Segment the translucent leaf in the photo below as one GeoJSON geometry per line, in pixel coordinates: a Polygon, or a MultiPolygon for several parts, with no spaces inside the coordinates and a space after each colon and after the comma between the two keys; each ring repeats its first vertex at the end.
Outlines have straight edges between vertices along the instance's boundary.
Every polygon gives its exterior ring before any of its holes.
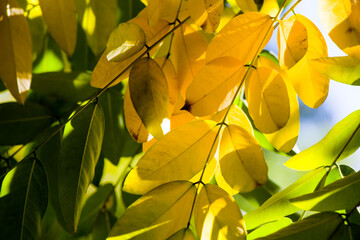
{"type": "Polygon", "coordinates": [[[290,115],[290,105],[287,87],[279,73],[271,68],[265,66],[261,66],[254,70],[251,76],[246,82],[245,88],[246,97],[249,107],[249,112],[257,129],[264,133],[272,133],[279,130],[286,125],[290,115]]]}
{"type": "Polygon", "coordinates": [[[339,214],[332,212],[326,212],[313,215],[301,221],[296,222],[272,234],[262,238],[257,238],[260,240],[291,239],[291,240],[318,239],[330,239],[336,231],[338,227],[342,224],[343,218],[339,214]]]}
{"type": "Polygon", "coordinates": [[[175,181],[160,186],[152,190],[133,203],[125,212],[116,223],[112,229],[107,239],[109,240],[136,239],[166,239],[176,232],[186,227],[190,217],[191,208],[196,194],[196,188],[191,182],[183,181],[175,181]]]}
{"type": "Polygon", "coordinates": [[[286,227],[292,223],[292,220],[288,218],[284,217],[277,221],[273,222],[271,222],[260,227],[251,232],[247,237],[247,240],[252,240],[257,239],[261,237],[264,237],[277,231],[285,227],[286,227]]]}
{"type": "Polygon", "coordinates": [[[260,12],[270,15],[271,17],[275,17],[279,10],[279,5],[277,0],[264,0],[263,4],[261,8],[260,12]]]}
{"type": "Polygon", "coordinates": [[[246,231],[240,210],[233,198],[222,189],[215,185],[208,184],[203,186],[196,200],[194,208],[194,216],[196,229],[201,240],[229,239],[246,239],[246,231]]]}
{"type": "Polygon", "coordinates": [[[71,232],[76,232],[77,227],[80,216],[82,201],[89,185],[93,178],[96,164],[100,154],[104,132],[104,114],[99,104],[92,104],[87,107],[69,122],[65,126],[64,131],[64,135],[61,148],[59,174],[59,200],[64,220],[65,220],[67,230],[71,232]]]}
{"type": "Polygon", "coordinates": [[[254,137],[248,131],[241,127],[236,125],[230,125],[225,128],[220,142],[219,155],[219,166],[216,173],[216,180],[219,186],[225,190],[231,195],[234,195],[240,192],[248,192],[266,183],[267,179],[267,168],[261,148],[254,137]]]}
{"type": "Polygon", "coordinates": [[[360,24],[359,20],[360,4],[358,1],[350,0],[337,1],[331,0],[319,0],[319,13],[320,19],[325,29],[334,43],[347,54],[360,60],[360,24]]]}
{"type": "Polygon", "coordinates": [[[175,21],[176,19],[177,14],[181,5],[181,0],[169,0],[165,1],[161,0],[149,0],[148,7],[148,18],[149,26],[153,26],[157,24],[160,19],[166,20],[166,21],[170,23],[175,21]]]}
{"type": "Polygon", "coordinates": [[[314,211],[332,211],[344,209],[350,210],[355,207],[358,203],[360,198],[360,172],[352,174],[342,179],[336,181],[313,193],[307,194],[290,200],[294,205],[302,209],[314,211]]]}
{"type": "Polygon", "coordinates": [[[2,183],[0,195],[0,222],[1,226],[0,231],[1,238],[8,239],[36,239],[40,237],[41,233],[41,222],[46,210],[48,201],[47,200],[48,193],[47,190],[47,181],[44,169],[41,163],[33,158],[28,158],[20,162],[18,166],[7,174],[2,183]]]}
{"type": "Polygon", "coordinates": [[[218,26],[220,22],[220,20],[224,6],[224,4],[222,0],[189,0],[188,3],[189,7],[190,15],[197,25],[201,27],[206,32],[210,33],[214,33],[218,26]]]}
{"type": "Polygon", "coordinates": [[[208,63],[217,58],[228,56],[239,59],[242,63],[246,64],[253,59],[260,46],[261,50],[267,43],[272,33],[273,28],[271,27],[272,21],[270,16],[262,13],[252,12],[247,12],[249,13],[242,14],[235,17],[215,35],[209,45],[206,57],[206,62],[208,63]],[[262,43],[265,36],[270,28],[270,31],[266,40],[262,43]]]}
{"type": "MultiPolygon", "coordinates": [[[[210,148],[215,139],[218,129],[217,122],[200,120],[187,123],[171,131],[166,135],[157,141],[142,157],[135,168],[131,170],[124,183],[123,190],[130,193],[137,194],[143,194],[155,187],[167,182],[178,180],[189,180],[201,171],[209,154],[210,148]]],[[[214,155],[216,150],[216,146],[210,154],[210,160],[214,155]]]]}
{"type": "Polygon", "coordinates": [[[195,236],[194,235],[190,229],[186,228],[187,229],[182,229],[177,232],[168,238],[167,240],[196,240],[195,236]]]}
{"type": "Polygon", "coordinates": [[[163,124],[165,120],[170,118],[169,113],[170,102],[168,84],[164,74],[160,66],[151,58],[142,58],[135,63],[132,67],[129,78],[129,87],[131,100],[137,113],[148,131],[157,139],[161,138],[164,134],[164,130],[161,125],[163,124]]]}
{"type": "Polygon", "coordinates": [[[76,7],[76,0],[61,0],[57,1],[47,0],[38,0],[43,14],[43,17],[50,33],[56,42],[69,56],[73,55],[75,49],[77,38],[77,30],[76,7]]]}
{"type": "Polygon", "coordinates": [[[360,60],[349,56],[343,57],[335,57],[323,58],[315,59],[311,60],[311,63],[316,69],[318,71],[325,76],[333,80],[343,83],[351,85],[360,85],[360,60]]]}
{"type": "Polygon", "coordinates": [[[244,216],[245,222],[248,229],[252,229],[264,223],[280,219],[281,217],[286,216],[298,211],[299,209],[290,203],[289,199],[308,193],[313,192],[315,188],[324,175],[327,170],[323,168],[320,168],[310,172],[283,190],[277,193],[270,198],[256,210],[249,213],[244,216]]]}
{"type": "Polygon", "coordinates": [[[323,139],[316,144],[305,150],[301,152],[286,162],[285,166],[298,170],[309,170],[314,169],[321,166],[326,166],[330,165],[334,160],[338,161],[343,159],[355,152],[359,148],[360,144],[360,110],[357,110],[349,115],[334,126],[323,139]]]}
{"type": "Polygon", "coordinates": [[[1,1],[0,6],[0,14],[1,18],[0,23],[0,77],[16,101],[23,104],[25,100],[27,93],[30,88],[32,73],[32,64],[31,37],[29,28],[25,17],[23,9],[21,9],[15,0],[11,0],[7,1],[1,1]]]}
{"type": "Polygon", "coordinates": [[[327,97],[329,85],[329,79],[320,74],[310,63],[310,60],[316,58],[327,57],[327,48],[326,43],[321,33],[317,28],[310,20],[299,14],[297,14],[287,19],[280,22],[278,34],[279,56],[280,65],[282,69],[286,70],[286,74],[281,74],[284,78],[288,77],[292,83],[298,95],[307,106],[314,108],[319,107],[327,97]]]}
{"type": "Polygon", "coordinates": [[[196,76],[186,92],[186,106],[194,116],[205,116],[221,110],[229,106],[237,88],[237,87],[241,82],[245,74],[245,69],[242,62],[232,57],[225,57],[221,58],[218,58],[204,66],[196,76]]]}
{"type": "Polygon", "coordinates": [[[254,0],[236,0],[237,5],[240,7],[241,11],[246,13],[247,12],[256,12],[258,11],[257,6],[254,0]]]}
{"type": "Polygon", "coordinates": [[[125,60],[129,58],[143,49],[145,45],[145,34],[143,30],[137,24],[133,23],[121,23],[117,28],[112,31],[108,40],[106,47],[106,52],[105,50],[106,57],[109,61],[118,62],[125,60]]]}

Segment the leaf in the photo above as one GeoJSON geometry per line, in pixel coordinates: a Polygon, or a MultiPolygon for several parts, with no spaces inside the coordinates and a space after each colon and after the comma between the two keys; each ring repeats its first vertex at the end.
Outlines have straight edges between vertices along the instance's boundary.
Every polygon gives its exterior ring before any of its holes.
{"type": "Polygon", "coordinates": [[[117,23],[117,10],[118,8],[116,0],[93,0],[89,1],[81,1],[82,5],[81,6],[77,5],[79,20],[82,26],[82,28],[85,32],[87,41],[92,51],[96,56],[100,55],[103,51],[106,45],[109,36],[112,30],[116,27],[117,23]]]}
{"type": "Polygon", "coordinates": [[[241,11],[245,13],[248,12],[257,12],[257,6],[254,0],[236,0],[237,5],[240,7],[241,11]]]}
{"type": "Polygon", "coordinates": [[[80,216],[82,201],[94,175],[96,164],[100,154],[104,132],[104,116],[100,105],[92,103],[65,125],[60,157],[59,178],[59,202],[66,225],[67,230],[71,232],[76,232],[77,227],[80,216]]]}
{"type": "Polygon", "coordinates": [[[7,174],[2,183],[0,195],[0,225],[1,223],[0,234],[3,239],[36,239],[40,237],[41,233],[41,221],[47,207],[47,186],[46,175],[43,167],[39,161],[33,158],[27,158],[19,163],[18,166],[7,174]]]}
{"type": "Polygon", "coordinates": [[[166,119],[169,120],[169,110],[170,104],[168,84],[164,74],[160,66],[151,58],[142,58],[132,65],[129,77],[129,87],[131,100],[137,113],[148,131],[157,139],[161,138],[164,134],[164,130],[162,125],[166,119]]]}
{"type": "Polygon", "coordinates": [[[332,162],[341,160],[347,157],[353,153],[359,148],[360,144],[360,110],[357,110],[349,115],[334,126],[328,133],[325,137],[316,144],[305,150],[301,152],[284,163],[285,166],[298,170],[309,170],[314,169],[320,166],[327,166],[333,163],[332,162]]]}
{"type": "Polygon", "coordinates": [[[76,8],[76,4],[75,0],[61,0],[53,2],[52,0],[39,0],[39,2],[43,15],[46,24],[51,35],[59,46],[66,52],[68,56],[72,56],[74,52],[76,44],[77,31],[76,8]]]}
{"type": "Polygon", "coordinates": [[[195,77],[188,89],[186,93],[186,106],[194,116],[205,116],[216,112],[228,107],[238,86],[241,82],[245,74],[245,69],[242,62],[234,58],[228,57],[222,57],[224,58],[219,58],[205,65],[195,77]]]}
{"type": "Polygon", "coordinates": [[[360,6],[358,1],[343,1],[321,0],[319,3],[319,13],[320,19],[325,29],[334,43],[347,54],[360,60],[360,24],[358,20],[360,6]]]}
{"type": "Polygon", "coordinates": [[[32,73],[32,66],[31,37],[29,27],[24,15],[24,11],[19,6],[15,0],[11,0],[7,1],[1,1],[0,6],[0,14],[1,18],[0,25],[0,77],[16,101],[23,104],[25,100],[27,93],[30,88],[32,73]]]}
{"type": "Polygon", "coordinates": [[[193,0],[189,0],[188,2],[190,15],[193,20],[194,20],[195,24],[199,26],[206,32],[210,33],[214,33],[219,25],[224,6],[224,4],[222,0],[203,0],[199,1],[193,0]]]}
{"type": "Polygon", "coordinates": [[[246,64],[252,60],[259,48],[264,48],[271,36],[273,30],[271,16],[261,13],[253,12],[249,12],[237,16],[230,20],[228,24],[219,31],[212,40],[209,45],[206,57],[206,62],[208,63],[217,58],[227,56],[239,59],[242,63],[246,64]],[[263,41],[266,35],[267,34],[265,41],[263,41]]]}
{"type": "Polygon", "coordinates": [[[355,85],[360,86],[360,60],[349,56],[342,57],[334,57],[314,59],[310,61],[313,66],[314,64],[314,68],[326,77],[339,82],[351,85],[355,85]]]}
{"type": "Polygon", "coordinates": [[[302,209],[314,211],[332,211],[344,209],[348,209],[349,210],[353,208],[358,204],[360,197],[360,193],[359,189],[360,183],[360,172],[352,174],[342,179],[340,179],[334,182],[315,192],[291,199],[290,200],[294,205],[302,209]]]}
{"type": "Polygon", "coordinates": [[[201,239],[246,239],[246,231],[240,210],[232,197],[219,187],[211,184],[205,184],[202,188],[196,200],[194,208],[194,216],[196,229],[201,239]]]}
{"type": "Polygon", "coordinates": [[[278,34],[279,58],[281,68],[287,71],[282,76],[289,79],[292,83],[296,92],[304,103],[309,107],[316,108],[320,106],[327,97],[329,85],[329,79],[323,76],[310,64],[310,60],[316,58],[327,57],[327,48],[326,43],[321,33],[317,28],[310,20],[299,14],[297,14],[287,19],[280,22],[278,34]]]}
{"type": "Polygon", "coordinates": [[[283,190],[277,193],[270,198],[259,208],[245,215],[244,217],[247,229],[252,229],[264,223],[280,219],[281,217],[289,215],[299,210],[299,209],[290,203],[289,199],[314,191],[315,188],[324,175],[327,170],[323,168],[320,168],[310,172],[283,190]]]}
{"type": "Polygon", "coordinates": [[[224,130],[220,143],[219,154],[219,166],[216,173],[216,180],[219,186],[225,190],[231,195],[234,195],[240,192],[248,192],[266,183],[267,179],[267,166],[260,146],[252,135],[245,129],[236,125],[229,125],[224,130]]]}
{"type": "Polygon", "coordinates": [[[171,131],[155,143],[143,156],[139,161],[135,168],[131,170],[124,183],[123,190],[133,194],[144,194],[155,187],[167,182],[178,180],[190,180],[203,169],[207,158],[211,159],[215,154],[217,143],[209,155],[210,148],[214,141],[217,134],[218,128],[215,122],[207,120],[199,120],[190,122],[171,131]]]}
{"type": "Polygon", "coordinates": [[[285,217],[275,222],[271,222],[260,227],[251,232],[247,237],[247,240],[251,240],[258,239],[258,238],[268,236],[268,235],[278,231],[279,230],[290,225],[292,222],[292,220],[288,218],[285,217]]]}
{"type": "Polygon", "coordinates": [[[310,240],[323,239],[330,239],[333,234],[342,223],[343,219],[338,213],[330,212],[324,212],[326,213],[321,213],[313,215],[301,221],[296,222],[272,234],[262,238],[257,238],[260,240],[290,239],[295,240],[312,239],[310,240]]]}
{"type": "Polygon", "coordinates": [[[153,26],[157,24],[161,18],[162,19],[165,20],[170,23],[175,22],[179,9],[181,6],[181,0],[169,0],[165,1],[159,0],[150,0],[148,4],[148,20],[149,26],[153,26]]]}
{"type": "Polygon", "coordinates": [[[55,97],[59,99],[71,102],[75,102],[82,101],[88,98],[93,94],[94,94],[96,89],[92,88],[89,84],[91,76],[91,72],[78,72],[74,71],[70,73],[58,72],[53,72],[38,74],[34,74],[31,86],[31,89],[39,93],[55,97]]]}
{"type": "Polygon", "coordinates": [[[249,77],[245,84],[245,92],[249,107],[249,112],[257,129],[264,133],[272,133],[279,130],[285,126],[290,116],[290,105],[287,87],[279,73],[271,68],[263,66],[260,66],[254,71],[250,79],[249,77]]]}
{"type": "Polygon", "coordinates": [[[107,43],[105,52],[106,56],[109,61],[118,62],[125,60],[137,53],[143,49],[145,45],[145,34],[141,27],[134,23],[121,23],[117,28],[113,30],[111,34],[107,43]]]}
{"type": "Polygon", "coordinates": [[[194,235],[190,229],[186,228],[187,229],[182,229],[170,236],[167,240],[196,240],[195,236],[194,235]]]}
{"type": "Polygon", "coordinates": [[[185,181],[175,181],[160,186],[152,190],[140,198],[131,205],[120,218],[112,229],[107,239],[110,240],[135,239],[165,239],[169,237],[174,233],[186,227],[190,217],[191,209],[196,193],[196,188],[191,182],[185,181]]]}
{"type": "Polygon", "coordinates": [[[13,102],[9,102],[0,104],[0,145],[15,145],[27,143],[35,137],[42,131],[48,127],[54,120],[49,111],[44,107],[40,105],[33,103],[27,103],[23,105],[13,102]]]}
{"type": "Polygon", "coordinates": [[[263,4],[261,8],[260,12],[270,15],[271,17],[275,17],[279,10],[279,5],[277,0],[264,0],[263,4]]]}

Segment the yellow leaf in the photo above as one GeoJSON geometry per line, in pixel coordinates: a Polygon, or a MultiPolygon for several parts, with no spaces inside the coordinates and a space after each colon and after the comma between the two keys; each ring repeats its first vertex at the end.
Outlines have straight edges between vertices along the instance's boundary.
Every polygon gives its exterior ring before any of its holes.
{"type": "Polygon", "coordinates": [[[113,227],[107,239],[109,240],[138,239],[166,239],[176,232],[187,227],[187,224],[190,218],[191,209],[196,193],[196,188],[191,182],[185,181],[175,181],[160,186],[152,190],[140,198],[131,205],[118,220],[113,227]]]}
{"type": "Polygon", "coordinates": [[[312,22],[300,14],[297,14],[288,19],[285,20],[280,23],[278,35],[279,53],[279,59],[281,68],[287,71],[282,77],[288,77],[291,81],[295,90],[304,103],[309,107],[316,108],[320,106],[327,97],[329,85],[329,79],[322,75],[309,63],[311,59],[325,57],[327,56],[327,47],[325,41],[320,32],[312,22]]]}
{"type": "Polygon", "coordinates": [[[349,55],[358,59],[360,59],[360,16],[359,18],[360,10],[360,2],[356,0],[343,0],[339,1],[329,0],[319,0],[319,13],[320,19],[325,29],[328,33],[330,37],[339,48],[349,55]]]}
{"type": "Polygon", "coordinates": [[[86,35],[87,41],[91,49],[96,56],[100,55],[105,48],[108,38],[112,30],[116,27],[117,23],[117,0],[86,0],[77,5],[77,8],[79,16],[79,20],[86,35]]]}
{"type": "Polygon", "coordinates": [[[233,198],[222,189],[215,185],[207,184],[202,188],[198,197],[197,197],[194,209],[194,216],[196,229],[201,240],[213,240],[222,239],[220,240],[246,239],[246,232],[244,222],[239,208],[233,198]]]}
{"type": "Polygon", "coordinates": [[[236,58],[245,64],[251,61],[254,57],[260,46],[261,50],[267,43],[271,36],[273,29],[272,24],[272,20],[270,16],[262,13],[252,12],[242,14],[235,17],[231,20],[218,32],[212,40],[209,45],[206,57],[206,62],[208,63],[216,58],[228,56],[236,58]],[[269,29],[270,29],[268,36],[261,46],[261,44],[264,38],[269,29]]]}
{"type": "Polygon", "coordinates": [[[136,111],[131,100],[129,89],[129,85],[127,85],[127,86],[124,97],[124,109],[125,121],[127,129],[130,134],[134,140],[140,143],[150,140],[149,132],[148,131],[145,127],[142,121],[136,111]]]}
{"type": "Polygon", "coordinates": [[[255,4],[254,0],[236,0],[237,5],[240,7],[241,11],[245,13],[246,12],[256,12],[258,11],[256,3],[255,4]]]}
{"type": "MultiPolygon", "coordinates": [[[[128,76],[131,64],[145,52],[145,47],[141,51],[129,58],[121,62],[109,62],[106,57],[106,53],[102,54],[93,72],[92,71],[91,83],[90,81],[91,86],[98,88],[102,88],[106,86],[109,82],[116,78],[116,80],[111,86],[118,84],[121,81],[127,78],[128,76]]],[[[149,47],[153,44],[166,34],[169,28],[168,22],[164,21],[159,21],[157,25],[153,27],[149,27],[147,23],[147,8],[146,8],[138,14],[138,16],[130,20],[129,23],[134,23],[141,27],[145,34],[146,38],[146,43],[149,47]]],[[[157,47],[154,47],[150,52],[151,55],[157,52],[157,47]]]]}
{"type": "Polygon", "coordinates": [[[161,124],[162,125],[166,119],[169,120],[169,93],[168,84],[164,74],[160,66],[151,58],[142,58],[133,64],[129,76],[129,87],[131,100],[136,111],[148,131],[157,139],[161,138],[164,134],[161,124]]]}
{"type": "Polygon", "coordinates": [[[287,88],[280,74],[271,68],[265,66],[261,66],[254,70],[251,76],[252,77],[247,79],[245,89],[246,97],[249,107],[249,112],[253,120],[256,127],[263,133],[272,133],[284,127],[289,118],[290,110],[289,100],[287,88]]]}
{"type": "Polygon", "coordinates": [[[177,14],[181,5],[182,0],[149,0],[148,3],[148,20],[149,26],[153,26],[157,24],[160,19],[166,20],[166,21],[170,23],[175,22],[177,14]]]}
{"type": "Polygon", "coordinates": [[[30,31],[25,17],[24,16],[24,11],[20,7],[15,0],[8,1],[1,1],[0,4],[0,77],[14,98],[20,103],[24,103],[27,93],[30,88],[32,73],[32,63],[31,40],[30,31]]]}
{"type": "Polygon", "coordinates": [[[177,232],[174,234],[169,238],[166,240],[196,240],[195,236],[194,235],[190,229],[186,228],[187,229],[182,229],[177,232]]]}
{"type": "Polygon", "coordinates": [[[249,133],[246,129],[236,125],[229,125],[224,131],[220,142],[219,155],[220,156],[219,167],[216,173],[216,180],[219,186],[225,190],[231,195],[234,195],[240,192],[248,192],[266,183],[267,179],[267,166],[265,162],[261,147],[253,135],[249,133]]]}
{"type": "Polygon", "coordinates": [[[137,24],[133,23],[121,23],[117,28],[112,31],[108,40],[105,53],[107,58],[109,61],[118,62],[122,61],[132,56],[141,50],[145,45],[145,35],[142,29],[137,24]]]}
{"type": "MultiPolygon", "coordinates": [[[[202,170],[209,154],[210,148],[215,139],[217,133],[218,127],[215,122],[211,121],[194,121],[176,128],[157,141],[142,157],[135,168],[131,170],[125,181],[123,188],[124,191],[135,194],[143,194],[155,187],[167,182],[178,180],[188,180],[192,178],[202,170]]],[[[210,154],[210,160],[214,155],[216,150],[216,146],[210,154]]]]}
{"type": "Polygon", "coordinates": [[[242,62],[232,57],[221,57],[205,65],[195,77],[188,89],[186,93],[186,107],[188,107],[191,113],[196,116],[205,116],[221,110],[227,107],[230,103],[239,84],[240,84],[245,74],[245,69],[242,62]]]}
{"type": "Polygon", "coordinates": [[[218,27],[223,10],[223,4],[224,6],[223,0],[188,0],[190,15],[194,21],[196,25],[200,26],[206,32],[210,33],[214,33],[217,28],[218,27]]]}
{"type": "Polygon", "coordinates": [[[277,0],[264,0],[263,4],[261,8],[260,12],[267,14],[268,14],[272,17],[275,17],[279,10],[279,5],[277,0]]]}
{"type": "Polygon", "coordinates": [[[43,17],[50,33],[54,39],[57,44],[70,56],[74,53],[77,37],[77,31],[76,8],[76,4],[75,0],[59,0],[55,1],[49,0],[38,0],[43,14],[43,17]]]}
{"type": "Polygon", "coordinates": [[[189,25],[185,23],[180,28],[176,30],[173,40],[171,51],[171,59],[176,69],[179,81],[179,86],[180,92],[185,100],[185,94],[186,90],[190,84],[194,77],[205,64],[205,53],[207,48],[207,44],[206,40],[202,34],[189,25]]]}

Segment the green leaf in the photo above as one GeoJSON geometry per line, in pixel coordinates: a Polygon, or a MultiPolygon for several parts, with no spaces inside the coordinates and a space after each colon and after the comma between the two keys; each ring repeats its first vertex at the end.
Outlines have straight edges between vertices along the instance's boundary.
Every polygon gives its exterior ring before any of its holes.
{"type": "Polygon", "coordinates": [[[87,71],[88,72],[72,72],[68,73],[62,72],[53,72],[38,74],[34,74],[32,82],[31,89],[39,93],[55,97],[56,98],[70,102],[75,102],[82,101],[90,97],[95,93],[96,89],[91,87],[90,84],[91,72],[87,71]]]}
{"type": "Polygon", "coordinates": [[[94,177],[95,167],[100,154],[104,131],[104,116],[100,105],[92,103],[65,125],[64,134],[61,148],[59,174],[59,201],[63,216],[66,223],[67,230],[71,232],[76,232],[77,226],[80,216],[82,201],[89,185],[94,177]]]}
{"type": "Polygon", "coordinates": [[[12,240],[25,239],[39,239],[41,232],[41,221],[47,207],[48,200],[47,199],[48,194],[47,187],[46,175],[43,167],[39,161],[33,158],[28,158],[20,162],[18,166],[7,174],[2,184],[0,195],[0,235],[2,239],[12,240]]]}
{"type": "Polygon", "coordinates": [[[286,227],[292,223],[292,220],[288,218],[284,217],[277,221],[266,224],[260,227],[253,231],[247,236],[247,240],[252,240],[269,235],[285,227],[286,227]]]}
{"type": "Polygon", "coordinates": [[[349,115],[341,121],[334,126],[329,132],[321,141],[309,148],[301,152],[292,158],[287,161],[284,165],[291,168],[298,170],[311,170],[321,166],[326,166],[331,164],[336,161],[341,160],[345,158],[353,153],[359,148],[360,144],[360,110],[357,110],[349,115]]]}
{"type": "Polygon", "coordinates": [[[315,69],[328,78],[343,83],[351,85],[355,85],[360,86],[360,60],[349,56],[345,56],[343,57],[331,57],[315,59],[311,60],[311,64],[313,65],[315,69]]]}
{"type": "Polygon", "coordinates": [[[170,104],[168,84],[164,74],[160,66],[152,58],[142,58],[133,64],[129,76],[129,87],[131,100],[138,114],[148,131],[157,139],[161,138],[164,135],[164,131],[161,126],[165,118],[169,119],[169,110],[170,104]]]}
{"type": "Polygon", "coordinates": [[[301,221],[292,224],[272,234],[262,238],[257,239],[270,240],[280,239],[303,240],[305,239],[310,240],[327,239],[331,239],[340,224],[342,224],[343,218],[339,214],[332,212],[325,212],[323,213],[315,214],[301,221]]]}
{"type": "Polygon", "coordinates": [[[53,122],[53,118],[48,110],[42,106],[34,103],[27,103],[24,105],[12,102],[0,104],[0,145],[13,145],[22,144],[26,143],[30,141],[35,137],[42,131],[48,127],[53,122]]]}
{"type": "Polygon", "coordinates": [[[352,174],[342,179],[336,181],[315,192],[291,199],[290,200],[294,205],[300,208],[305,210],[318,211],[333,211],[343,209],[351,209],[355,207],[358,203],[360,198],[360,172],[352,174]]]}
{"type": "Polygon", "coordinates": [[[152,190],[133,203],[125,212],[115,224],[109,235],[108,240],[139,239],[165,239],[181,229],[186,228],[190,215],[191,209],[196,192],[196,188],[191,182],[185,181],[175,181],[160,186],[152,190]]]}
{"type": "Polygon", "coordinates": [[[182,229],[177,232],[168,238],[167,240],[196,240],[196,239],[193,233],[190,229],[186,228],[187,229],[182,229]]]}
{"type": "Polygon", "coordinates": [[[283,190],[277,193],[270,198],[259,208],[254,211],[247,214],[244,217],[247,229],[252,229],[264,223],[280,219],[281,217],[289,215],[298,211],[300,209],[291,204],[290,199],[313,191],[327,170],[323,168],[320,168],[310,172],[283,190]]]}

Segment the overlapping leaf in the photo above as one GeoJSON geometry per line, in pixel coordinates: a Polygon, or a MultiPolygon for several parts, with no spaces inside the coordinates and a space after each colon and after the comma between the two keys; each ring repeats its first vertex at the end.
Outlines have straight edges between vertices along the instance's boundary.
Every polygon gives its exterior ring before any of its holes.
{"type": "Polygon", "coordinates": [[[194,235],[190,229],[186,228],[187,229],[182,229],[177,232],[167,239],[168,240],[196,240],[195,236],[194,235]]]}
{"type": "Polygon", "coordinates": [[[199,27],[200,25],[205,32],[214,33],[217,28],[220,22],[220,20],[222,13],[224,4],[222,0],[199,0],[201,1],[193,0],[188,1],[190,14],[192,18],[199,27]]]}
{"type": "Polygon", "coordinates": [[[273,222],[271,222],[260,227],[251,232],[247,237],[247,240],[252,240],[257,239],[261,237],[264,237],[278,231],[279,230],[285,227],[286,227],[292,223],[292,220],[289,218],[284,217],[277,221],[273,222]]]}
{"type": "Polygon", "coordinates": [[[182,1],[180,0],[169,0],[165,1],[159,0],[149,0],[148,7],[148,20],[149,26],[153,26],[157,24],[161,18],[162,19],[165,20],[171,23],[175,21],[182,1]]]}

